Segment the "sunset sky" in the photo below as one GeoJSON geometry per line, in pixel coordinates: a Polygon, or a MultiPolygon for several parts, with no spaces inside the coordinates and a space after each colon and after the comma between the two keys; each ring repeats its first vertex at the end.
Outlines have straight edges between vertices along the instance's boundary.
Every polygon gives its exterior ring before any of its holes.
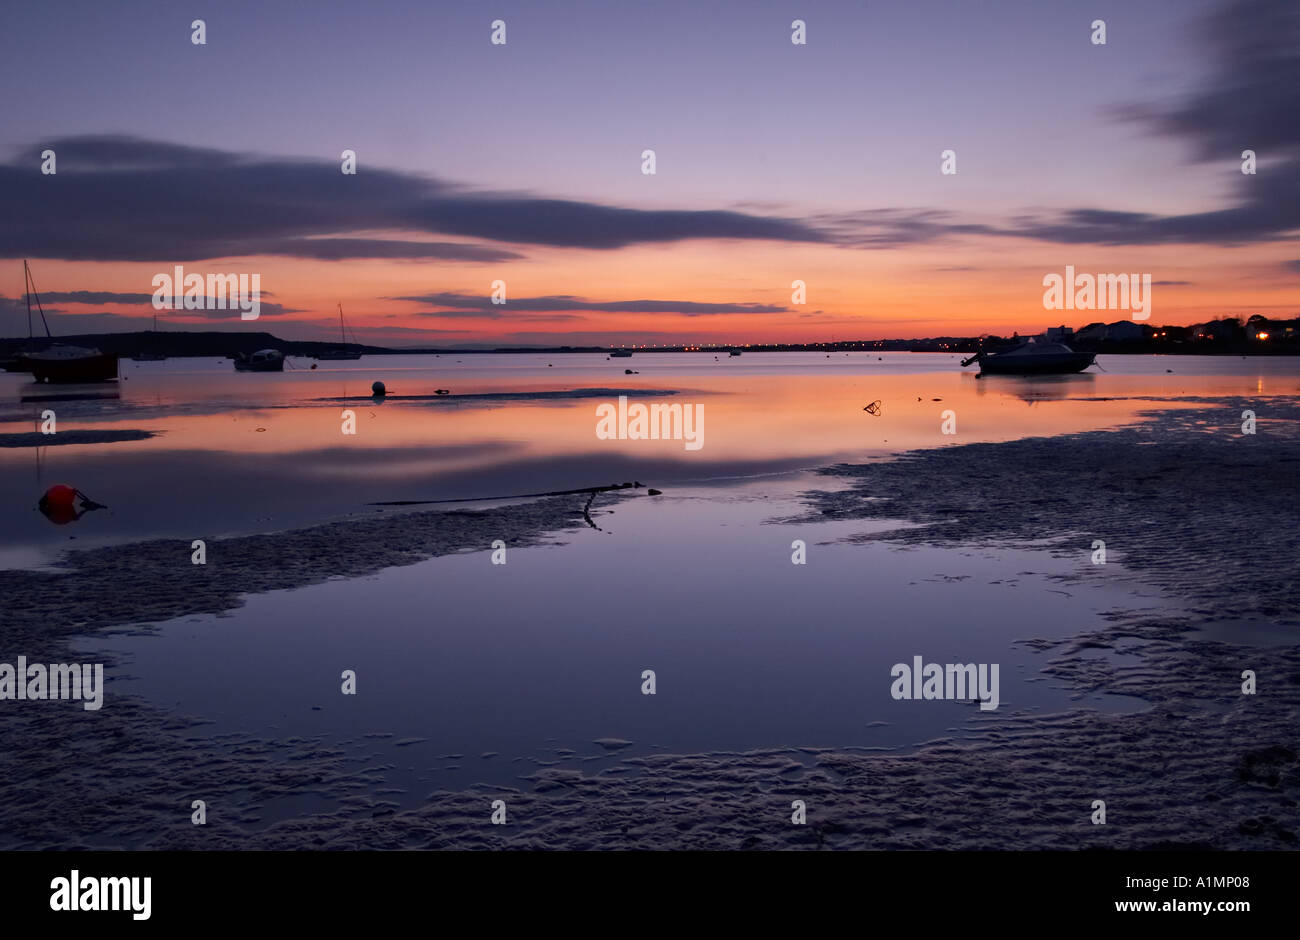
{"type": "Polygon", "coordinates": [[[1155,285],[1150,323],[1186,324],[1224,315],[1300,313],[1300,5],[1291,0],[1046,0],[847,2],[427,2],[50,2],[9,8],[0,80],[6,90],[0,141],[0,336],[26,334],[21,258],[29,259],[56,334],[148,328],[153,277],[181,263],[191,273],[260,273],[264,307],[255,323],[227,310],[160,316],[160,328],[267,330],[287,339],[330,338],[339,302],[360,341],[396,345],[754,342],[967,335],[1126,318],[1125,311],[1044,311],[1042,277],[1050,272],[1149,273],[1155,285]],[[956,151],[957,175],[940,174],[940,152],[956,151]],[[807,22],[807,45],[790,43],[793,19],[807,22]],[[339,172],[344,149],[357,152],[357,175],[339,172]],[[1241,173],[1244,149],[1258,152],[1258,174],[1241,173]],[[206,46],[190,42],[193,19],[206,20],[206,46]],[[506,21],[506,45],[490,43],[492,20],[506,21]],[[56,151],[57,174],[40,173],[43,150],[56,151]],[[507,304],[488,301],[496,279],[507,282],[507,304]],[[656,174],[642,174],[642,150],[656,151],[656,174]],[[1094,19],[1106,21],[1106,45],[1091,43],[1094,19]],[[807,304],[792,304],[793,280],[807,283],[807,304]]]}

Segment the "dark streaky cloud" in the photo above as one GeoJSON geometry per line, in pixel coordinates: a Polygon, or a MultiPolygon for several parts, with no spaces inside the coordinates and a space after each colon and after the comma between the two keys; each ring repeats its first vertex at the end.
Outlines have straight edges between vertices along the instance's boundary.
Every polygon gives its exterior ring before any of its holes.
{"type": "Polygon", "coordinates": [[[609,249],[640,243],[662,243],[698,238],[822,242],[830,237],[805,222],[726,211],[675,211],[634,209],[516,194],[472,192],[445,181],[362,165],[356,175],[344,175],[336,161],[268,158],[117,136],[78,136],[47,141],[20,154],[14,162],[0,167],[0,204],[7,208],[0,222],[0,257],[35,257],[80,260],[176,261],[266,255],[320,258],[411,258],[490,262],[520,257],[513,251],[485,245],[358,237],[354,233],[402,231],[421,234],[445,234],[512,244],[609,249]],[[58,174],[44,177],[39,171],[39,152],[48,147],[58,154],[58,174]]]}
{"type": "Polygon", "coordinates": [[[753,303],[715,303],[667,300],[589,301],[570,295],[556,295],[508,299],[506,304],[493,304],[489,296],[443,292],[426,295],[387,298],[432,305],[449,309],[422,314],[430,316],[464,316],[505,317],[514,312],[559,312],[590,311],[608,313],[652,313],[675,314],[691,317],[732,314],[766,314],[789,313],[788,307],[753,303]]]}

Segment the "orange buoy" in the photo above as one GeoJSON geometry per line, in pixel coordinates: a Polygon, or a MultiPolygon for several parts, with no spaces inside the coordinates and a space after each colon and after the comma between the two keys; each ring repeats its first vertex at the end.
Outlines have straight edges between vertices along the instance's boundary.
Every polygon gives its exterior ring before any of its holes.
{"type": "Polygon", "coordinates": [[[56,525],[64,525],[76,521],[81,514],[76,507],[78,492],[75,488],[60,484],[50,487],[42,496],[38,502],[38,509],[48,519],[56,525]]]}
{"type": "Polygon", "coordinates": [[[69,508],[74,506],[78,494],[75,488],[61,484],[50,487],[42,496],[41,501],[53,508],[69,508]]]}
{"type": "Polygon", "coordinates": [[[63,525],[78,520],[88,511],[108,508],[92,500],[79,490],[70,486],[59,484],[51,487],[38,500],[38,510],[55,524],[63,525]]]}

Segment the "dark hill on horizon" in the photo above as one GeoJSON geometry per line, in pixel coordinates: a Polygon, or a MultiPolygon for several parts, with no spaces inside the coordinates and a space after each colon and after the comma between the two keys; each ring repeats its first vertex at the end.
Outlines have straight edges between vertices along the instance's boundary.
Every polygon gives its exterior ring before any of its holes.
{"type": "Polygon", "coordinates": [[[270,348],[277,349],[288,355],[310,356],[328,349],[347,348],[370,354],[384,354],[403,351],[376,346],[323,342],[283,340],[268,332],[176,331],[136,331],[132,332],[59,335],[52,338],[0,338],[0,355],[10,355],[31,344],[41,347],[54,343],[92,347],[124,357],[140,354],[159,354],[171,357],[223,357],[270,348]]]}

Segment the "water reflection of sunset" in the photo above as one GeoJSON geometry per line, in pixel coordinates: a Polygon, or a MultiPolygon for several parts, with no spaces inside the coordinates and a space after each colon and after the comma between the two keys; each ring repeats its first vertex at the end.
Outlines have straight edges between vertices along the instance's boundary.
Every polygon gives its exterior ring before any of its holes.
{"type": "MultiPolygon", "coordinates": [[[[267,455],[344,449],[395,451],[507,442],[531,457],[617,450],[630,457],[727,460],[885,452],[950,443],[953,439],[940,433],[940,413],[950,409],[957,413],[959,442],[1067,432],[1129,419],[1146,404],[1124,401],[1089,402],[1086,407],[1053,407],[1068,395],[1092,394],[1091,376],[1082,377],[1069,386],[1000,387],[955,372],[926,375],[922,381],[915,375],[676,375],[672,381],[690,383],[675,394],[654,395],[666,382],[602,382],[612,394],[589,398],[540,401],[375,401],[341,394],[339,402],[285,403],[276,407],[243,407],[215,414],[188,414],[182,405],[169,416],[127,417],[92,421],[99,430],[152,430],[158,436],[129,444],[132,453],[183,450],[267,455]],[[704,453],[687,454],[679,441],[634,440],[602,441],[595,436],[597,404],[615,400],[619,392],[628,392],[634,401],[704,405],[704,453]],[[355,413],[356,434],[343,434],[344,411],[355,413]],[[864,413],[864,406],[874,400],[883,402],[879,417],[864,413]]],[[[524,389],[534,381],[505,378],[496,387],[524,389]]],[[[68,445],[67,456],[96,448],[68,445]]]]}
{"type": "Polygon", "coordinates": [[[599,355],[496,355],[369,357],[358,363],[269,375],[236,375],[223,360],[182,360],[127,365],[117,398],[41,401],[50,392],[19,376],[0,376],[0,435],[30,435],[43,409],[56,410],[60,431],[152,432],[152,438],[91,445],[46,443],[0,448],[0,483],[23,498],[0,505],[0,519],[24,560],[35,547],[61,545],[73,531],[81,543],[158,535],[178,537],[305,524],[378,510],[369,503],[396,500],[483,499],[637,480],[661,488],[884,457],[904,450],[1067,433],[1129,422],[1143,410],[1172,406],[1157,400],[1190,395],[1295,394],[1297,381],[1285,361],[1103,356],[1103,372],[1039,380],[976,378],[947,355],[774,353],[715,359],[711,354],[641,354],[616,362],[599,355]],[[703,406],[703,447],[688,451],[681,440],[601,440],[597,435],[597,407],[625,392],[634,401],[703,406]],[[31,507],[51,484],[75,485],[109,507],[62,528],[53,526],[31,507]],[[391,397],[378,403],[369,396],[370,382],[383,377],[391,397]],[[342,434],[344,409],[355,412],[356,435],[342,434]],[[946,411],[955,413],[956,434],[941,433],[946,411]],[[503,400],[467,397],[504,393],[520,396],[503,400]],[[863,410],[879,400],[879,415],[863,410]]]}

